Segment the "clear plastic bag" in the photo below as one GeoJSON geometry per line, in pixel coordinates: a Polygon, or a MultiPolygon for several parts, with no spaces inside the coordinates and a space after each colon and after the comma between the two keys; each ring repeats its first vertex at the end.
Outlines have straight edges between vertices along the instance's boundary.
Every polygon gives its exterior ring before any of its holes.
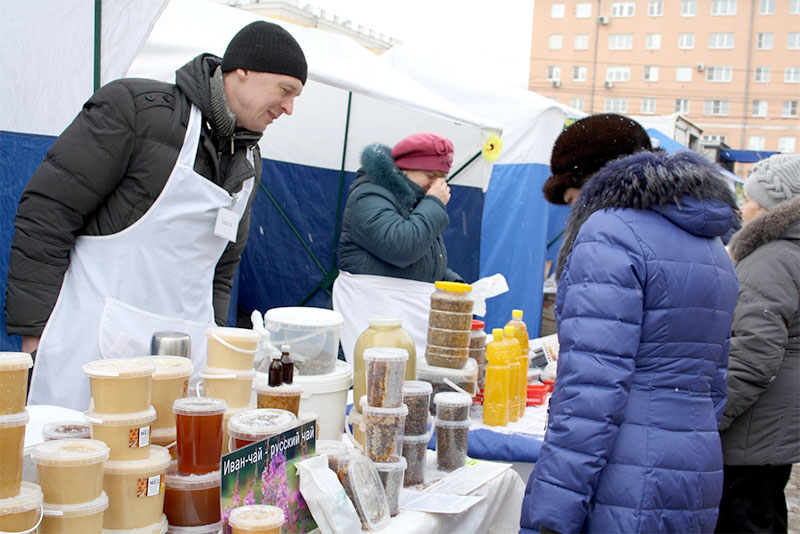
{"type": "Polygon", "coordinates": [[[322,534],[347,534],[361,531],[362,524],[353,504],[346,493],[336,474],[329,468],[327,455],[323,454],[297,463],[296,467],[300,478],[299,483],[299,489],[309,508],[322,534]]]}

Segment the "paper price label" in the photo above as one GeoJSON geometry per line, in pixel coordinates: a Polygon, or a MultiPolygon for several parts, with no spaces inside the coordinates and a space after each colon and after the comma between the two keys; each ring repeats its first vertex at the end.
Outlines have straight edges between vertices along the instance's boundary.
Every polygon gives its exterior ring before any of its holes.
{"type": "Polygon", "coordinates": [[[147,494],[148,498],[150,496],[158,495],[160,491],[161,483],[161,475],[155,475],[148,478],[147,494]]]}
{"type": "Polygon", "coordinates": [[[148,426],[139,428],[138,447],[144,447],[150,445],[150,426],[148,426]]]}
{"type": "Polygon", "coordinates": [[[165,483],[165,474],[158,474],[160,475],[155,475],[138,479],[137,484],[137,497],[143,498],[157,495],[162,492],[163,492],[165,483]]]}

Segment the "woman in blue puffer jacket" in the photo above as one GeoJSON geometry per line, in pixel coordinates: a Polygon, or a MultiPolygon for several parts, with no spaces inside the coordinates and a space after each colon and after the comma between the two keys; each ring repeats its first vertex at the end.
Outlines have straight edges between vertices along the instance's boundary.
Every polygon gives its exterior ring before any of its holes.
{"type": "Polygon", "coordinates": [[[734,197],[715,166],[696,153],[684,152],[673,155],[651,151],[648,136],[637,122],[615,114],[588,116],[566,129],[555,143],[551,164],[553,175],[543,189],[550,202],[573,204],[557,266],[558,289],[555,307],[560,347],[558,372],[544,444],[529,483],[522,512],[523,532],[709,532],[714,530],[722,488],[722,454],[717,428],[726,399],[726,371],[731,320],[737,296],[737,278],[720,238],[737,219],[734,197]]]}

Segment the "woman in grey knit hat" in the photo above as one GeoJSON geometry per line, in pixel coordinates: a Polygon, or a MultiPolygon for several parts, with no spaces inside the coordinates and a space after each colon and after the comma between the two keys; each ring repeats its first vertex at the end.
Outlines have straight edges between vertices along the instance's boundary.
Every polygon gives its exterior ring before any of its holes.
{"type": "Polygon", "coordinates": [[[778,154],[757,164],[744,184],[745,202],[741,209],[744,227],[731,239],[730,249],[739,279],[739,293],[732,326],[728,375],[728,399],[720,427],[724,460],[724,489],[716,532],[787,532],[787,511],[784,491],[793,463],[800,462],[800,155],[778,154]]]}

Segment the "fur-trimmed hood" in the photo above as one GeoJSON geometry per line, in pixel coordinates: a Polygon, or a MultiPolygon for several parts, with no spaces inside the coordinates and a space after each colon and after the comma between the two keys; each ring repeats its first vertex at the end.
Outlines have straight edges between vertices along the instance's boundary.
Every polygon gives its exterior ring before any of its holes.
{"type": "Polygon", "coordinates": [[[556,276],[560,277],[562,269],[582,225],[593,213],[604,209],[625,208],[656,211],[676,225],[693,234],[708,237],[722,236],[733,226],[738,216],[734,195],[723,179],[718,167],[694,152],[686,151],[671,154],[647,151],[611,161],[590,178],[581,190],[569,216],[563,244],[559,253],[556,276]]]}
{"type": "Polygon", "coordinates": [[[730,242],[731,256],[735,262],[739,262],[761,246],[780,238],[790,239],[800,241],[800,197],[780,203],[774,208],[754,219],[733,236],[730,242]]]}
{"type": "Polygon", "coordinates": [[[392,193],[403,208],[410,209],[414,207],[423,192],[422,188],[410,180],[394,163],[391,153],[391,147],[379,144],[373,144],[366,147],[362,153],[361,158],[362,167],[359,171],[350,189],[351,193],[357,187],[365,182],[372,183],[386,189],[392,193]]]}

